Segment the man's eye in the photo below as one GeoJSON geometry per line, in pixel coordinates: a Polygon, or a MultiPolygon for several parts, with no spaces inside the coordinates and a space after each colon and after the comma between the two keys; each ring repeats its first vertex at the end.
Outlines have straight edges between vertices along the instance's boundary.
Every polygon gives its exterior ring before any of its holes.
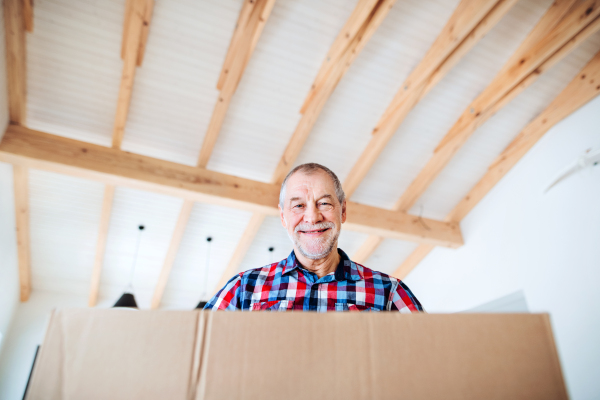
{"type": "Polygon", "coordinates": [[[301,208],[304,206],[302,204],[298,204],[294,206],[292,207],[294,208],[301,208]]]}

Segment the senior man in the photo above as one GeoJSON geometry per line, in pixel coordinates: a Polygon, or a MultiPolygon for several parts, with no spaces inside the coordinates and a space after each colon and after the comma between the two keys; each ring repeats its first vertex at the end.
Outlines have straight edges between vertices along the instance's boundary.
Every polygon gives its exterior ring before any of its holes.
{"type": "Polygon", "coordinates": [[[293,244],[293,250],[287,258],[281,261],[237,274],[206,304],[205,309],[224,310],[268,310],[279,311],[292,310],[315,311],[383,311],[418,312],[424,309],[406,285],[398,279],[353,262],[337,245],[341,227],[346,219],[346,202],[341,183],[333,172],[320,164],[310,163],[298,166],[291,171],[282,183],[279,202],[281,222],[293,244]]]}

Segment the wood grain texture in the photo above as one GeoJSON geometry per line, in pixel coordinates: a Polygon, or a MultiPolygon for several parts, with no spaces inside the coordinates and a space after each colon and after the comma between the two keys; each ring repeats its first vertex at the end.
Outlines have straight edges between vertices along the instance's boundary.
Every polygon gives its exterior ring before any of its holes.
{"type": "Polygon", "coordinates": [[[30,241],[30,219],[29,196],[29,172],[26,167],[18,166],[13,166],[13,172],[15,199],[16,227],[17,245],[19,275],[20,289],[20,299],[22,303],[28,300],[31,292],[31,274],[30,241]]]}
{"type": "Polygon", "coordinates": [[[405,259],[399,267],[392,275],[397,278],[401,279],[405,279],[408,274],[436,247],[425,244],[421,244],[405,259]]]}
{"type": "MultiPolygon", "coordinates": [[[[319,115],[325,104],[344,74],[385,18],[396,0],[359,0],[351,15],[336,38],[320,68],[318,73],[301,109],[302,116],[275,170],[271,182],[277,185],[281,184],[299,154],[319,115]]],[[[255,212],[241,239],[222,279],[226,279],[229,272],[237,270],[258,229],[257,221],[263,221],[266,216],[255,212]]]]}
{"type": "MultiPolygon", "coordinates": [[[[502,0],[497,2],[479,3],[480,10],[471,10],[467,12],[468,18],[464,13],[474,6],[472,1],[464,1],[459,4],[438,38],[423,60],[404,83],[388,107],[374,130],[370,141],[348,175],[343,185],[347,196],[351,196],[357,189],[407,115],[414,107],[502,18],[515,4],[517,0],[502,0]],[[458,37],[453,33],[454,39],[450,40],[450,32],[456,29],[457,23],[460,28],[458,37]],[[432,68],[431,62],[438,62],[437,68],[432,68]],[[421,71],[426,71],[430,73],[430,77],[423,77],[427,74],[421,71]],[[457,38],[462,38],[460,42],[456,45],[457,38]],[[447,48],[443,48],[442,44],[446,44],[447,48]]],[[[365,262],[374,252],[383,239],[378,236],[370,236],[352,258],[358,262],[365,262]]]]}
{"type": "Polygon", "coordinates": [[[33,32],[34,25],[33,6],[33,0],[23,0],[23,14],[24,26],[27,32],[33,32]]]}
{"type": "MultiPolygon", "coordinates": [[[[495,186],[542,137],[547,131],[591,100],[600,94],[600,51],[577,75],[569,84],[552,102],[546,109],[524,128],[508,146],[490,165],[487,172],[469,192],[446,217],[444,221],[453,221],[460,222],[495,186]]],[[[393,275],[402,279],[415,268],[418,264],[433,248],[432,246],[420,245],[403,263],[393,275]]]]}
{"type": "Polygon", "coordinates": [[[151,302],[151,309],[156,309],[159,307],[175,260],[193,208],[194,202],[186,200],[183,204],[174,230],[172,236],[166,256],[159,276],[151,302]]]}
{"type": "Polygon", "coordinates": [[[256,0],[252,1],[246,0],[243,5],[240,14],[217,85],[220,92],[204,137],[197,164],[200,167],[205,168],[208,163],[224,122],[232,98],[238,86],[244,71],[257,43],[276,0],[256,0]]]}
{"type": "Polygon", "coordinates": [[[23,0],[5,0],[3,2],[5,37],[7,80],[7,84],[9,115],[9,119],[11,123],[16,124],[25,125],[26,121],[26,45],[23,0]]]}
{"type": "MultiPolygon", "coordinates": [[[[10,124],[0,144],[0,161],[70,175],[114,185],[130,187],[212,204],[241,209],[268,215],[278,216],[279,186],[153,158],[57,136],[10,124]]],[[[424,219],[411,215],[348,202],[348,218],[345,229],[383,236],[456,247],[462,245],[462,238],[457,225],[424,219]]]]}
{"type": "MultiPolygon", "coordinates": [[[[198,167],[202,168],[206,167],[215,146],[228,110],[232,98],[238,86],[244,71],[254,50],[275,3],[275,0],[244,0],[217,84],[217,88],[220,92],[212,114],[210,122],[202,144],[197,163],[198,167]]],[[[158,307],[161,301],[176,254],[193,202],[186,201],[180,215],[178,224],[172,238],[168,253],[153,297],[151,306],[153,309],[158,307]]],[[[238,259],[234,253],[234,260],[238,259]]]]}
{"type": "Polygon", "coordinates": [[[375,4],[366,0],[358,3],[354,11],[335,41],[320,69],[301,110],[302,116],[276,168],[272,179],[272,183],[281,183],[293,165],[306,141],[326,102],[345,73],[386,17],[396,0],[381,0],[375,4]],[[345,38],[346,34],[355,36],[345,38]]]}
{"type": "Polygon", "coordinates": [[[473,133],[480,126],[498,110],[497,103],[508,104],[503,99],[515,98],[509,94],[515,88],[519,92],[535,81],[545,68],[538,69],[548,60],[555,63],[567,53],[560,50],[565,46],[572,49],[572,41],[589,25],[600,15],[600,8],[595,1],[583,1],[576,7],[570,10],[573,0],[554,3],[546,13],[491,83],[470,105],[438,145],[432,156],[395,205],[394,209],[406,211],[410,209],[427,189],[443,169],[473,133]],[[552,57],[558,54],[562,57],[552,57]]]}
{"type": "Polygon", "coordinates": [[[253,214],[244,231],[225,270],[222,275],[219,281],[213,290],[215,292],[225,285],[228,280],[236,273],[254,239],[266,216],[264,214],[256,213],[253,214]]]}
{"type": "Polygon", "coordinates": [[[153,5],[153,0],[127,0],[126,5],[122,45],[123,68],[119,90],[114,127],[113,131],[112,146],[117,149],[121,147],[122,143],[130,105],[136,69],[139,60],[141,62],[140,49],[143,55],[143,47],[147,38],[149,26],[153,5]]]}
{"type": "Polygon", "coordinates": [[[510,0],[475,2],[471,0],[463,0],[455,10],[438,37],[423,59],[404,82],[373,130],[370,141],[357,161],[352,168],[343,184],[347,197],[351,197],[374,164],[405,118],[414,107],[468,52],[473,46],[487,34],[515,4],[517,0],[510,0]]]}
{"type": "Polygon", "coordinates": [[[384,238],[380,236],[373,235],[368,237],[358,250],[354,253],[351,259],[355,262],[361,264],[365,264],[369,258],[384,240],[384,238]]]}
{"type": "Polygon", "coordinates": [[[101,215],[99,225],[99,231],[98,235],[91,282],[88,302],[88,306],[92,307],[96,306],[98,297],[104,258],[113,203],[115,190],[115,186],[106,184],[104,192],[101,215]]]}
{"type": "Polygon", "coordinates": [[[600,53],[598,53],[579,73],[570,83],[553,101],[547,108],[523,129],[519,134],[492,163],[483,177],[448,215],[445,220],[460,221],[473,209],[510,170],[543,136],[548,130],[597,96],[600,92],[600,53]]]}
{"type": "MultiPolygon", "coordinates": [[[[153,10],[154,0],[127,0],[125,6],[125,12],[121,51],[121,56],[124,62],[116,112],[112,143],[114,148],[120,149],[122,142],[129,109],[136,67],[141,65],[149,32],[149,26],[153,10]]],[[[91,308],[96,305],[99,293],[100,280],[106,245],[115,186],[110,184],[105,187],[102,211],[91,282],[88,304],[91,308]]]]}

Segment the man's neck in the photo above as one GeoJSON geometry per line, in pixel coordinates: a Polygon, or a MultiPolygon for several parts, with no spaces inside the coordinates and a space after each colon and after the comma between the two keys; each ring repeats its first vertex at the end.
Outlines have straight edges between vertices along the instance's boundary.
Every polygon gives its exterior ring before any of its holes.
{"type": "Polygon", "coordinates": [[[294,251],[298,262],[300,263],[302,267],[309,271],[314,273],[320,278],[329,274],[330,273],[335,271],[339,263],[341,258],[337,250],[337,246],[335,246],[331,253],[325,257],[321,259],[317,260],[313,260],[305,257],[296,249],[294,251]]]}

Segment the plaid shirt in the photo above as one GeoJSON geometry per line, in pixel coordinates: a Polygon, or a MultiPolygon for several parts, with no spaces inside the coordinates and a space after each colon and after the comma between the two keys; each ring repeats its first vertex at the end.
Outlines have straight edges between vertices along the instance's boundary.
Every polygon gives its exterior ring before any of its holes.
{"type": "Polygon", "coordinates": [[[279,262],[243,272],[235,276],[206,304],[205,309],[226,310],[263,310],[282,311],[291,310],[314,311],[387,311],[392,310],[406,313],[424,311],[420,303],[405,284],[401,281],[388,275],[367,268],[351,261],[345,253],[338,249],[341,259],[335,271],[321,278],[300,266],[293,251],[287,258],[279,262]]]}

